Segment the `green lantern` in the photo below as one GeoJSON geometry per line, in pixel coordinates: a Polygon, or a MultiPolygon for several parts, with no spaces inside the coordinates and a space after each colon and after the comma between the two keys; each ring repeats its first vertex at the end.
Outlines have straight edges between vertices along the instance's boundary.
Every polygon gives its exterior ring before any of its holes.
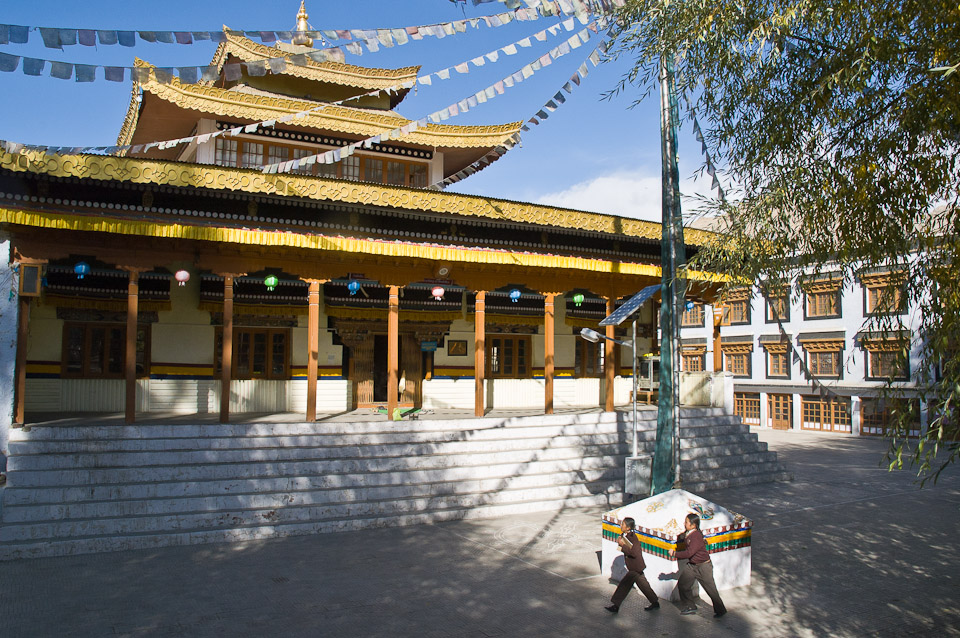
{"type": "Polygon", "coordinates": [[[273,291],[278,284],[279,283],[278,278],[274,275],[269,275],[264,279],[264,283],[268,291],[273,291]]]}
{"type": "Polygon", "coordinates": [[[578,293],[573,296],[573,300],[575,304],[576,307],[580,307],[584,301],[585,297],[582,293],[578,293]]]}

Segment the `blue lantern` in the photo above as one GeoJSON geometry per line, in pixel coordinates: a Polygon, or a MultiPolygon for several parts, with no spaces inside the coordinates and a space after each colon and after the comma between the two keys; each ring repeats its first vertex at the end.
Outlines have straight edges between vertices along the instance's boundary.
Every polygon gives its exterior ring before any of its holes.
{"type": "Polygon", "coordinates": [[[513,303],[517,303],[517,302],[521,296],[521,294],[520,290],[516,289],[512,289],[509,294],[510,298],[513,303]]]}
{"type": "Polygon", "coordinates": [[[356,281],[350,281],[347,287],[351,296],[356,295],[360,288],[360,284],[356,281]]]}
{"type": "Polygon", "coordinates": [[[85,275],[89,274],[91,271],[90,265],[85,262],[81,261],[76,264],[74,268],[74,272],[78,275],[78,279],[83,279],[85,275]]]}
{"type": "Polygon", "coordinates": [[[690,311],[694,309],[695,303],[692,301],[687,301],[685,305],[685,309],[686,311],[690,311]]]}

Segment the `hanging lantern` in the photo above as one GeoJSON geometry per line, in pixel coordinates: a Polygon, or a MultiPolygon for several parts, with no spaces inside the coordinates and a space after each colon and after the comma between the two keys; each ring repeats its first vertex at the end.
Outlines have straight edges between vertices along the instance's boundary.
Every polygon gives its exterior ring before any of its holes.
{"type": "Polygon", "coordinates": [[[442,300],[445,293],[445,289],[441,286],[434,286],[431,293],[435,300],[440,301],[442,300]]]}
{"type": "Polygon", "coordinates": [[[521,296],[521,294],[520,290],[516,289],[512,289],[509,294],[510,298],[513,303],[517,303],[517,302],[521,296]]]}
{"type": "Polygon", "coordinates": [[[575,304],[576,307],[580,307],[584,301],[585,297],[582,293],[578,293],[573,296],[573,300],[575,304]]]}
{"type": "Polygon", "coordinates": [[[360,284],[356,281],[350,281],[347,287],[349,292],[350,296],[356,295],[360,288],[360,284]]]}
{"type": "Polygon", "coordinates": [[[185,284],[190,278],[190,273],[186,270],[182,269],[175,272],[175,278],[179,286],[185,286],[185,284]]]}
{"type": "Polygon", "coordinates": [[[264,279],[264,283],[268,291],[273,291],[279,282],[277,277],[274,275],[269,275],[264,279]]]}
{"type": "Polygon", "coordinates": [[[690,311],[694,309],[695,303],[692,301],[687,301],[685,304],[685,309],[686,311],[690,311]]]}
{"type": "Polygon", "coordinates": [[[90,265],[83,261],[76,263],[74,268],[74,272],[78,275],[78,279],[83,279],[85,275],[89,274],[91,271],[90,265]]]}

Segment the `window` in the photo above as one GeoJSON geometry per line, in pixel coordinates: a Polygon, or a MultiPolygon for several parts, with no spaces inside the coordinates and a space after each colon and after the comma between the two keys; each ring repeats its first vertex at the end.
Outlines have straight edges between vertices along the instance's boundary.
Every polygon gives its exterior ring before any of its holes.
{"type": "Polygon", "coordinates": [[[861,411],[861,423],[860,434],[864,436],[885,436],[897,423],[897,417],[903,418],[908,425],[906,435],[912,437],[918,437],[920,433],[920,406],[917,400],[895,400],[887,402],[875,399],[863,399],[861,411]]]}
{"type": "Polygon", "coordinates": [[[840,356],[842,351],[838,350],[834,351],[815,351],[807,353],[807,364],[811,374],[820,377],[835,377],[839,378],[841,369],[840,364],[840,356]]]}
{"type": "Polygon", "coordinates": [[[750,353],[731,353],[725,352],[724,354],[726,365],[726,370],[735,376],[742,377],[750,377],[750,353]]]}
{"type": "Polygon", "coordinates": [[[364,181],[379,183],[383,183],[383,160],[372,158],[364,158],[364,181]]]}
{"type": "MultiPolygon", "coordinates": [[[[311,156],[316,154],[314,150],[301,148],[292,148],[292,159],[300,159],[311,156]]],[[[312,166],[301,166],[293,170],[292,172],[300,174],[306,174],[308,175],[312,173],[312,166]]],[[[330,165],[319,165],[321,169],[330,165]]],[[[273,151],[275,147],[271,147],[271,153],[273,151]]],[[[334,172],[336,170],[334,165],[334,172]]]]}
{"type": "Polygon", "coordinates": [[[682,315],[681,326],[684,327],[704,327],[704,305],[701,303],[694,303],[691,309],[685,310],[682,315]]]}
{"type": "Polygon", "coordinates": [[[729,301],[723,306],[722,325],[727,325],[750,324],[750,303],[749,299],[735,301],[729,301]]]}
{"type": "MultiPolygon", "coordinates": [[[[123,378],[125,373],[124,367],[126,331],[126,324],[86,323],[68,323],[64,325],[63,336],[62,374],[63,378],[123,378]]],[[[138,325],[136,343],[136,373],[138,377],[149,375],[149,354],[150,331],[148,325],[138,325]]]]}
{"type": "Polygon", "coordinates": [[[682,355],[682,360],[683,370],[687,372],[704,372],[704,355],[699,353],[686,353],[685,351],[682,355]]]}
{"type": "Polygon", "coordinates": [[[869,287],[865,289],[867,314],[899,314],[904,312],[904,302],[903,291],[900,286],[892,285],[869,287]]]}
{"type": "Polygon", "coordinates": [[[490,378],[529,378],[531,371],[530,361],[531,357],[531,344],[530,337],[525,335],[499,335],[487,339],[487,373],[490,378]]]}
{"type": "Polygon", "coordinates": [[[866,344],[867,354],[867,368],[865,376],[869,379],[884,380],[908,380],[910,376],[908,360],[905,350],[905,345],[898,342],[875,342],[866,344]]]}
{"type": "Polygon", "coordinates": [[[341,178],[351,180],[358,181],[360,178],[360,158],[356,156],[351,156],[341,160],[340,167],[341,178]]]}
{"type": "Polygon", "coordinates": [[[840,303],[840,288],[823,289],[819,289],[808,291],[805,295],[805,306],[806,318],[816,319],[817,318],[835,318],[841,316],[840,303]]]}
{"type": "Polygon", "coordinates": [[[822,399],[818,397],[806,397],[801,398],[801,429],[852,433],[852,424],[850,400],[838,398],[832,399],[822,399]]]}
{"type": "Polygon", "coordinates": [[[767,376],[771,377],[790,378],[789,356],[785,349],[782,350],[778,349],[767,348],[767,376]]]}
{"type": "Polygon", "coordinates": [[[790,301],[788,295],[774,297],[768,298],[765,305],[766,309],[766,323],[777,323],[778,318],[780,322],[786,322],[790,320],[790,301]]]}
{"type": "Polygon", "coordinates": [[[387,179],[385,183],[397,185],[405,185],[406,183],[407,164],[401,162],[391,161],[387,161],[387,179]]]}
{"type": "Polygon", "coordinates": [[[241,167],[246,168],[261,168],[264,164],[264,145],[262,144],[244,141],[242,144],[241,167]]]}
{"type": "Polygon", "coordinates": [[[338,178],[338,164],[317,164],[317,174],[322,177],[331,178],[338,178]]]}
{"type": "Polygon", "coordinates": [[[220,166],[237,166],[237,158],[239,143],[237,140],[230,140],[219,136],[216,140],[215,163],[220,166]]]}
{"type": "Polygon", "coordinates": [[[575,378],[600,378],[603,374],[602,366],[603,356],[603,343],[592,343],[582,339],[578,339],[575,354],[575,367],[574,374],[575,378]]]}
{"type": "Polygon", "coordinates": [[[735,393],[734,398],[734,414],[742,419],[744,423],[754,426],[760,426],[760,394],[735,393]]]}
{"type": "Polygon", "coordinates": [[[721,341],[721,349],[725,364],[725,370],[738,377],[750,377],[752,373],[751,362],[753,347],[752,339],[745,342],[732,342],[721,341]]]}
{"type": "MultiPolygon", "coordinates": [[[[290,158],[290,149],[286,147],[273,145],[268,147],[268,163],[273,164],[288,161],[290,158]]],[[[306,149],[295,149],[299,151],[303,151],[306,149]]]]}
{"type": "Polygon", "coordinates": [[[410,181],[409,186],[416,188],[424,188],[428,185],[427,182],[428,179],[427,166],[422,164],[409,164],[410,176],[410,181]]]}
{"type": "MultiPolygon", "coordinates": [[[[254,379],[289,379],[290,360],[289,329],[259,328],[234,328],[231,378],[239,380],[254,379]]],[[[221,370],[223,341],[222,328],[218,328],[215,337],[215,373],[219,375],[221,370]]]]}

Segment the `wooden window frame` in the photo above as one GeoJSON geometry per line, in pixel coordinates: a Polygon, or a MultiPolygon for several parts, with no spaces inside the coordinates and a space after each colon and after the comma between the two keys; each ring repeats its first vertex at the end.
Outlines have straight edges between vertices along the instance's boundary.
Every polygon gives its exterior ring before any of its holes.
{"type": "Polygon", "coordinates": [[[843,349],[835,350],[821,350],[805,351],[807,367],[812,375],[823,378],[842,379],[842,359],[843,349]],[[824,371],[823,366],[826,357],[830,357],[833,362],[832,366],[835,370],[828,372],[824,371]]]}
{"type": "MultiPolygon", "coordinates": [[[[884,436],[889,428],[891,407],[897,406],[884,405],[882,409],[878,409],[881,401],[871,398],[863,398],[861,405],[861,419],[860,436],[884,436]]],[[[920,431],[919,419],[915,424],[916,427],[909,430],[908,437],[919,437],[920,431]]],[[[919,416],[919,406],[915,402],[914,406],[919,416]]],[[[908,401],[916,402],[916,399],[904,399],[908,401]]]]}
{"type": "Polygon", "coordinates": [[[789,354],[786,347],[780,348],[767,347],[766,350],[765,362],[766,360],[766,374],[767,378],[784,379],[791,379],[791,364],[789,354]],[[783,371],[779,373],[773,371],[775,358],[781,361],[783,371]]]}
{"type": "Polygon", "coordinates": [[[804,319],[814,320],[842,318],[842,297],[840,287],[828,289],[817,289],[805,291],[804,296],[804,319]],[[833,297],[835,306],[835,312],[819,314],[821,304],[818,300],[825,295],[829,295],[833,297]],[[817,311],[818,314],[811,314],[811,308],[817,311]]]}
{"type": "Polygon", "coordinates": [[[682,369],[686,372],[705,372],[705,357],[704,353],[698,352],[681,352],[682,364],[682,369]]]}
{"type": "Polygon", "coordinates": [[[777,323],[777,318],[774,317],[772,311],[774,302],[782,305],[782,311],[779,315],[779,322],[788,322],[790,319],[790,298],[788,294],[785,294],[766,299],[764,304],[765,308],[765,323],[770,324],[777,323]]]}
{"type": "Polygon", "coordinates": [[[729,372],[736,378],[749,378],[753,375],[751,373],[752,353],[748,352],[724,352],[724,365],[725,371],[729,372]],[[743,365],[745,372],[738,372],[736,364],[739,360],[743,365]]]}
{"type": "Polygon", "coordinates": [[[886,342],[872,342],[864,345],[865,355],[865,379],[879,381],[909,381],[911,377],[909,362],[909,354],[904,354],[903,350],[906,346],[902,341],[890,341],[886,342]],[[890,363],[891,369],[896,363],[900,363],[898,374],[892,375],[885,370],[885,360],[893,358],[894,362],[890,363]],[[902,361],[896,361],[902,356],[902,361]],[[877,373],[877,367],[882,369],[877,373]]]}
{"type": "MultiPolygon", "coordinates": [[[[96,322],[68,321],[63,324],[61,348],[61,378],[68,379],[123,379],[125,375],[126,335],[126,323],[96,322]],[[89,369],[91,361],[90,351],[92,335],[92,330],[98,328],[109,330],[120,330],[121,357],[119,372],[109,373],[110,352],[110,338],[104,340],[102,356],[104,364],[104,372],[93,374],[89,369]],[[75,328],[83,329],[83,336],[81,372],[77,373],[68,370],[69,337],[69,331],[75,328]]],[[[144,335],[142,342],[143,348],[137,348],[137,355],[143,354],[143,364],[137,368],[136,378],[146,378],[150,376],[151,358],[151,333],[150,324],[141,323],[137,325],[138,333],[143,329],[144,335]]],[[[140,339],[136,345],[140,345],[140,339]]]]}
{"type": "Polygon", "coordinates": [[[759,427],[761,424],[760,410],[761,400],[759,393],[746,393],[738,392],[734,394],[734,415],[740,416],[743,422],[751,426],[759,427]]]}
{"type": "Polygon", "coordinates": [[[595,343],[578,338],[576,342],[574,372],[574,378],[602,378],[604,373],[603,368],[603,342],[595,343]],[[597,373],[591,374],[586,372],[583,365],[584,359],[592,351],[595,358],[594,366],[597,373]]]}
{"type": "Polygon", "coordinates": [[[791,394],[779,393],[769,393],[767,396],[768,409],[767,414],[767,418],[769,426],[775,429],[793,429],[793,420],[794,402],[791,394]],[[786,418],[781,420],[787,425],[783,428],[778,427],[777,421],[776,417],[781,404],[786,404],[786,418]]]}
{"type": "Polygon", "coordinates": [[[801,396],[801,429],[808,430],[847,433],[852,433],[852,408],[850,399],[822,399],[817,396],[801,396]]]}
{"type": "MultiPolygon", "coordinates": [[[[232,342],[233,350],[231,361],[231,380],[291,380],[291,343],[292,337],[290,328],[239,326],[234,326],[232,342]],[[246,375],[239,375],[239,367],[241,363],[238,351],[241,333],[248,333],[252,335],[263,332],[266,336],[266,373],[262,375],[253,375],[251,365],[251,373],[246,375]],[[272,351],[273,337],[276,333],[284,335],[284,354],[283,373],[279,375],[272,373],[273,366],[272,351]]],[[[214,340],[214,373],[216,377],[220,376],[222,369],[222,338],[223,330],[222,326],[218,326],[215,331],[214,340]]]]}
{"type": "Polygon", "coordinates": [[[704,327],[705,323],[705,308],[703,303],[694,303],[693,307],[689,310],[684,310],[681,321],[681,327],[704,327]]]}
{"type": "Polygon", "coordinates": [[[491,333],[486,336],[486,378],[495,379],[526,379],[533,378],[533,371],[532,340],[530,335],[518,335],[499,333],[491,333]],[[505,343],[510,341],[512,350],[509,363],[510,372],[508,372],[506,362],[499,366],[499,370],[494,370],[494,364],[502,360],[495,361],[494,350],[495,344],[500,343],[501,350],[506,350],[505,343]],[[525,360],[521,359],[521,349],[525,355],[525,360]],[[521,372],[521,365],[526,369],[521,372]],[[519,347],[522,342],[523,347],[519,347]]]}

